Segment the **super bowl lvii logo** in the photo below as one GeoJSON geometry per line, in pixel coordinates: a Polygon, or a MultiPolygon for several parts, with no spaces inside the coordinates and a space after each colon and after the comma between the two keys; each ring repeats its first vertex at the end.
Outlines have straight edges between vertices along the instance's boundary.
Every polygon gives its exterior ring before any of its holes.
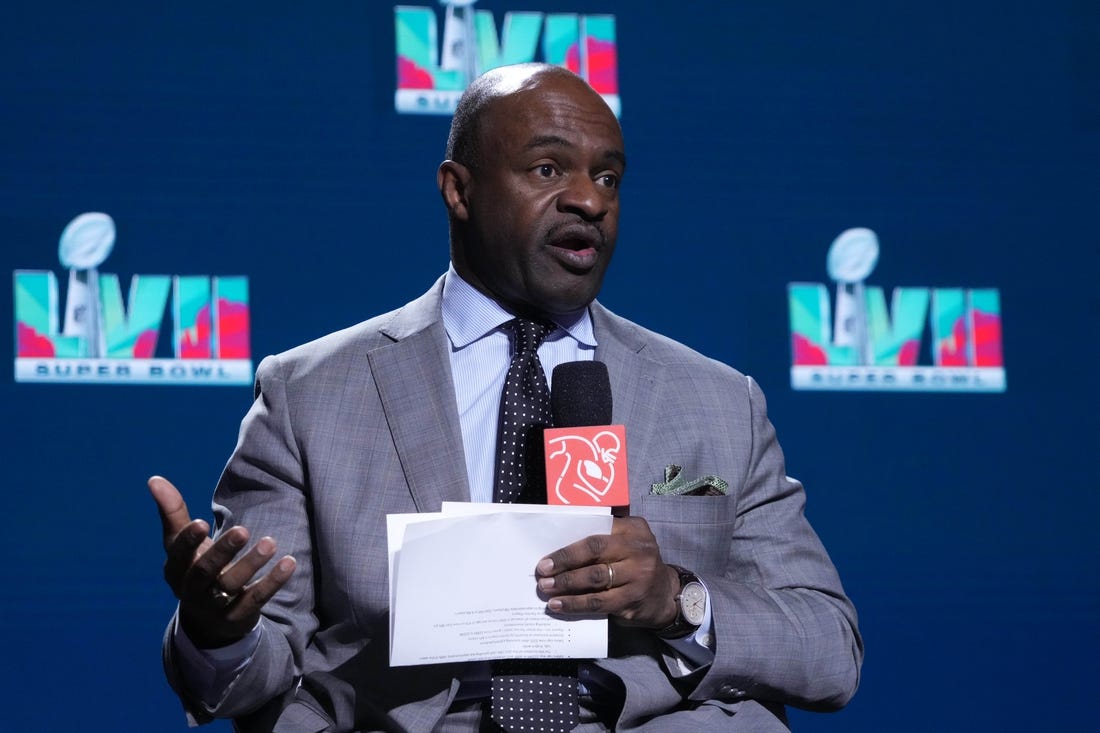
{"type": "Polygon", "coordinates": [[[836,285],[835,298],[830,308],[830,290],[821,283],[791,283],[788,287],[792,357],[791,384],[795,390],[873,390],[959,392],[1002,392],[1006,390],[999,293],[997,289],[894,287],[889,308],[883,288],[864,284],[878,262],[879,246],[875,232],[861,227],[842,232],[831,245],[827,258],[827,272],[836,285]],[[925,327],[930,328],[930,339],[924,348],[925,327]],[[925,352],[930,363],[920,364],[925,352]]]}
{"type": "Polygon", "coordinates": [[[52,270],[19,270],[14,273],[14,316],[16,335],[15,381],[20,382],[62,382],[126,384],[248,385],[252,380],[248,284],[245,276],[165,275],[133,275],[125,301],[118,276],[97,270],[114,248],[116,230],[113,219],[105,213],[92,212],[78,215],[62,231],[59,248],[60,262],[69,272],[63,319],[57,277],[52,270]],[[171,357],[158,355],[164,316],[170,302],[172,314],[171,357]]]}
{"type": "Polygon", "coordinates": [[[617,117],[621,110],[619,92],[615,18],[611,15],[581,15],[574,13],[508,12],[504,16],[500,35],[492,11],[473,9],[476,0],[441,0],[444,10],[442,39],[439,38],[437,12],[433,7],[395,6],[397,74],[396,112],[451,115],[463,90],[480,74],[500,66],[539,60],[567,68],[585,79],[605,100],[617,117]]]}

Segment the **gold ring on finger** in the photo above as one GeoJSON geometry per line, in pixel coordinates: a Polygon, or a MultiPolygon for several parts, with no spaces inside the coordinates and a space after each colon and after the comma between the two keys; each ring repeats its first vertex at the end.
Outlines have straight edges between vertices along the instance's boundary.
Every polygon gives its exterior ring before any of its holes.
{"type": "Polygon", "coordinates": [[[217,605],[222,608],[228,607],[235,600],[235,596],[229,593],[223,589],[216,586],[211,586],[210,590],[212,598],[217,605]]]}

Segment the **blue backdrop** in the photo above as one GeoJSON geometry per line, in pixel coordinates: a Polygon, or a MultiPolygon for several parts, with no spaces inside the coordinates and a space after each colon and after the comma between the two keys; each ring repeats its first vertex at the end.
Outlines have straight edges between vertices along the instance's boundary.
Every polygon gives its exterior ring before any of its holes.
{"type": "MultiPolygon", "coordinates": [[[[808,486],[808,511],[859,610],[868,650],[861,690],[849,708],[833,716],[794,714],[798,731],[1079,730],[1088,728],[1100,654],[1100,554],[1093,525],[1099,508],[1096,337],[1100,136],[1100,9],[1085,0],[903,4],[767,2],[645,4],[614,0],[482,1],[500,23],[507,10],[614,14],[622,117],[629,157],[619,249],[600,300],[625,315],[750,373],[764,386],[792,474],[808,486]],[[828,282],[824,256],[833,237],[855,225],[874,229],[883,249],[871,281],[882,286],[998,288],[1008,391],[989,395],[792,391],[787,283],[828,282]]],[[[391,308],[417,296],[447,265],[446,220],[434,183],[450,118],[395,113],[395,9],[386,3],[38,3],[8,7],[0,27],[0,231],[4,270],[54,270],[64,293],[68,277],[56,258],[62,227],[83,211],[107,211],[117,224],[117,245],[102,269],[128,281],[134,273],[248,275],[254,360],[391,308]]],[[[0,546],[0,632],[5,656],[0,731],[183,731],[183,716],[160,671],[159,641],[174,601],[161,579],[160,528],[143,480],[155,472],[171,477],[202,513],[252,396],[250,388],[19,383],[0,380],[6,496],[0,546]]],[[[12,298],[1,298],[3,322],[13,324],[12,298]]]]}

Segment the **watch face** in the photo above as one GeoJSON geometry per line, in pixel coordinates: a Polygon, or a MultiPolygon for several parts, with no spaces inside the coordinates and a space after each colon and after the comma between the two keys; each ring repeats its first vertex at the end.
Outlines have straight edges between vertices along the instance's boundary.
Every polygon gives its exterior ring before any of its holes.
{"type": "Polygon", "coordinates": [[[690,582],[682,588],[680,603],[682,615],[688,622],[696,626],[702,625],[705,615],[707,594],[703,586],[697,582],[690,582]]]}

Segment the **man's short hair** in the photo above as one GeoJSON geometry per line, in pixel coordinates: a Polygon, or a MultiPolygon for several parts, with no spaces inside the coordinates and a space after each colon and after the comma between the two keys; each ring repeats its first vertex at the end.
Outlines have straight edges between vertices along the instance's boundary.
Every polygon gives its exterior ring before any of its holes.
{"type": "Polygon", "coordinates": [[[486,104],[495,96],[492,83],[481,83],[486,78],[482,76],[477,79],[464,91],[455,109],[446,145],[445,157],[472,169],[476,168],[480,162],[480,120],[486,104]]]}

